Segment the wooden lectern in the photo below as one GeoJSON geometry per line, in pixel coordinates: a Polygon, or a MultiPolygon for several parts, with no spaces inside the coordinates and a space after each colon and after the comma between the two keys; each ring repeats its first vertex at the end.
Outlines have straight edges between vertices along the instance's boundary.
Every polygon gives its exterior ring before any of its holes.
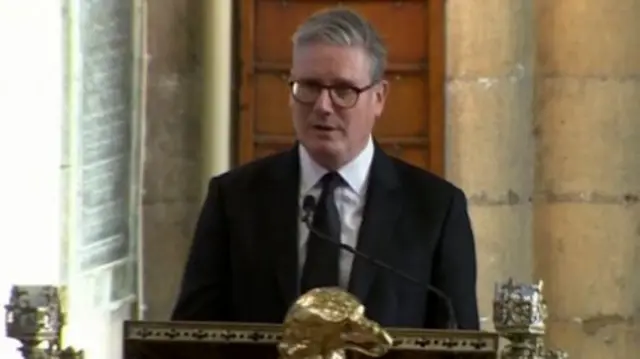
{"type": "MultiPolygon", "coordinates": [[[[281,325],[222,323],[150,322],[130,321],[124,324],[124,359],[278,359],[276,345],[280,339],[281,325]]],[[[395,341],[393,349],[382,358],[395,359],[434,358],[455,358],[494,359],[498,357],[499,335],[493,332],[416,330],[406,329],[388,329],[395,341]]],[[[367,357],[351,352],[351,358],[363,359],[367,357]]]]}
{"type": "MultiPolygon", "coordinates": [[[[433,358],[514,359],[568,359],[567,353],[559,350],[551,350],[546,347],[544,340],[547,309],[542,293],[542,282],[535,284],[516,283],[510,280],[495,287],[493,322],[497,332],[477,331],[446,331],[385,328],[394,341],[391,349],[383,358],[394,359],[433,358]]],[[[269,324],[157,322],[129,321],[124,324],[123,359],[278,359],[277,345],[281,342],[283,325],[269,324]]],[[[364,355],[348,353],[350,359],[365,359],[364,355]]]]}
{"type": "MultiPolygon", "coordinates": [[[[519,359],[568,359],[568,354],[562,351],[548,349],[544,342],[547,308],[542,295],[542,282],[531,285],[510,281],[497,285],[493,305],[493,324],[498,332],[445,331],[385,328],[384,358],[393,359],[430,358],[519,359]],[[499,338],[505,339],[506,343],[499,343],[499,338]]],[[[124,323],[123,340],[123,359],[278,359],[277,345],[286,345],[292,337],[293,344],[297,345],[300,341],[313,342],[319,333],[307,330],[317,324],[303,321],[302,330],[293,330],[286,319],[284,325],[239,323],[194,323],[129,321],[124,323]],[[305,335],[302,339],[290,333],[305,335]]],[[[52,286],[19,286],[13,286],[9,302],[5,307],[7,336],[23,343],[20,349],[24,358],[61,359],[83,359],[84,351],[71,348],[62,349],[60,334],[64,325],[64,315],[61,310],[58,289],[52,286]]],[[[363,355],[348,353],[350,359],[365,359],[363,355]]],[[[344,332],[329,331],[329,335],[337,333],[342,341],[344,332]]],[[[329,307],[331,313],[335,313],[335,307],[329,307]]]]}

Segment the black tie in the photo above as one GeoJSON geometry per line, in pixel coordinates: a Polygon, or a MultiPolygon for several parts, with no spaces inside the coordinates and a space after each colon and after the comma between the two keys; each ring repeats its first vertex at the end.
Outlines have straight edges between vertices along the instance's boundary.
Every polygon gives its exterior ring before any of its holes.
{"type": "MultiPolygon", "coordinates": [[[[340,249],[338,245],[334,245],[319,237],[315,233],[310,232],[308,237],[306,258],[302,273],[301,288],[302,294],[316,287],[337,286],[339,277],[339,259],[340,249]]],[[[340,227],[341,223],[334,196],[335,189],[342,183],[342,179],[338,173],[334,172],[329,172],[321,178],[322,191],[313,216],[313,228],[317,231],[331,238],[338,243],[341,241],[340,235],[341,231],[340,227]]]]}

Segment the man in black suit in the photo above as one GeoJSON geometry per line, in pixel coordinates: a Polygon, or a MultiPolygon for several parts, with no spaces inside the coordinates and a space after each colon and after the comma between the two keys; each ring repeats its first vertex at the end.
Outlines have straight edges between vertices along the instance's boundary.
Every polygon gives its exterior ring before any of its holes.
{"type": "Polygon", "coordinates": [[[476,293],[476,263],[474,241],[463,192],[443,179],[385,154],[371,137],[372,129],[383,110],[389,86],[383,77],[387,51],[373,27],[354,11],[340,8],[315,14],[299,27],[294,36],[290,105],[298,143],[289,151],[258,160],[212,179],[196,230],[173,320],[204,321],[282,322],[288,308],[300,293],[318,286],[341,286],[355,294],[366,306],[368,316],[386,326],[425,328],[444,328],[449,321],[445,301],[402,277],[357,258],[309,232],[301,222],[303,198],[312,196],[316,199],[313,226],[333,239],[352,246],[445,293],[452,302],[460,329],[475,329],[479,327],[476,293]]]}

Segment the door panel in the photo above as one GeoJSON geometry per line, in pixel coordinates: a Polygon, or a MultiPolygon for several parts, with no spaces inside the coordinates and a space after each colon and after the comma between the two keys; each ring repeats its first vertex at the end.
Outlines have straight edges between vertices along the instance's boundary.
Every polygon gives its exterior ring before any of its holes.
{"type": "Polygon", "coordinates": [[[291,137],[291,139],[287,139],[287,142],[280,143],[276,142],[274,143],[256,143],[254,150],[256,160],[257,159],[288,150],[293,146],[294,141],[291,137]]]}
{"type": "Polygon", "coordinates": [[[396,143],[390,144],[384,143],[380,145],[384,151],[388,154],[395,157],[400,158],[413,165],[422,168],[429,168],[429,157],[427,145],[422,143],[406,144],[400,144],[396,143]]]}
{"type": "MultiPolygon", "coordinates": [[[[427,38],[426,24],[427,1],[379,1],[345,1],[341,3],[359,12],[374,24],[387,45],[390,56],[389,63],[416,63],[425,61],[427,38]]],[[[291,59],[291,36],[300,23],[304,21],[310,14],[324,8],[337,5],[338,1],[291,1],[257,0],[255,7],[256,31],[256,51],[255,58],[256,62],[279,63],[289,63],[291,59]]]]}
{"type": "MultiPolygon", "coordinates": [[[[418,1],[356,1],[339,2],[360,12],[374,24],[385,40],[389,53],[389,60],[386,78],[391,86],[386,108],[374,131],[375,138],[389,154],[403,159],[417,166],[442,174],[443,168],[444,76],[444,0],[418,1]]],[[[240,21],[240,34],[239,43],[241,68],[239,102],[238,160],[240,164],[289,148],[295,142],[289,106],[289,90],[287,82],[291,59],[291,37],[297,26],[307,17],[317,10],[338,4],[337,1],[304,0],[294,1],[262,0],[237,1],[240,21]]]]}
{"type": "Polygon", "coordinates": [[[289,88],[287,84],[288,77],[285,72],[269,72],[259,73],[255,75],[255,89],[256,94],[255,109],[260,118],[255,120],[255,131],[256,135],[294,135],[292,125],[289,104],[289,88]]]}
{"type": "Polygon", "coordinates": [[[404,73],[406,74],[388,75],[386,78],[390,85],[390,90],[384,112],[380,119],[377,122],[374,130],[374,134],[383,138],[390,137],[426,137],[428,134],[428,124],[425,118],[428,111],[428,85],[424,75],[420,73],[404,73]]]}

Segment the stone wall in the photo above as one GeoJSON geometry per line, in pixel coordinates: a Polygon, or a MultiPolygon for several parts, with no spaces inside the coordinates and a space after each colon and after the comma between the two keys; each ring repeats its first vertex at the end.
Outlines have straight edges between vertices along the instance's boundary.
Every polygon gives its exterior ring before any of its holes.
{"type": "Polygon", "coordinates": [[[550,342],[564,346],[577,358],[636,358],[640,352],[640,209],[640,39],[640,24],[637,20],[640,10],[640,0],[562,0],[536,0],[537,41],[535,123],[537,144],[534,225],[534,268],[537,276],[546,280],[547,298],[552,309],[550,323],[550,342]]]}
{"type": "Polygon", "coordinates": [[[533,9],[529,0],[452,1],[447,4],[447,103],[446,177],[465,190],[477,240],[479,260],[479,279],[478,292],[483,326],[491,327],[491,301],[493,297],[493,282],[504,280],[510,276],[523,281],[532,281],[532,202],[534,184],[533,87],[534,38],[533,27],[533,9]]]}
{"type": "Polygon", "coordinates": [[[640,0],[609,1],[605,0],[490,0],[476,1],[448,0],[448,22],[448,177],[466,190],[478,243],[480,276],[478,289],[483,319],[491,316],[492,284],[509,276],[524,280],[543,279],[550,311],[549,328],[550,344],[567,349],[574,358],[635,358],[640,348],[640,282],[636,279],[640,269],[640,41],[640,26],[635,18],[640,12],[640,0]]]}

